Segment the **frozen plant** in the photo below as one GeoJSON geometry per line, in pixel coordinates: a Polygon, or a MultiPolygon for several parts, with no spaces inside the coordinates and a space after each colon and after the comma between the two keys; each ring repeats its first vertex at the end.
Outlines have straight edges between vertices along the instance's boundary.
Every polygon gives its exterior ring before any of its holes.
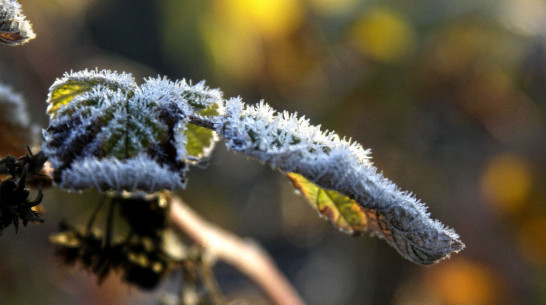
{"type": "Polygon", "coordinates": [[[404,257],[418,264],[431,264],[463,249],[464,245],[453,230],[430,218],[424,205],[408,192],[401,191],[398,187],[380,174],[370,161],[370,153],[359,144],[340,137],[333,132],[324,132],[304,118],[287,112],[278,113],[263,102],[253,106],[245,105],[240,98],[223,99],[220,90],[207,88],[203,83],[193,85],[183,80],[175,82],[162,78],[149,78],[139,87],[129,74],[106,71],[85,71],[66,74],[50,88],[48,112],[51,118],[49,127],[43,131],[44,139],[42,149],[54,168],[54,180],[60,188],[72,190],[94,188],[100,191],[144,191],[149,192],[186,187],[185,180],[190,164],[209,154],[216,140],[215,131],[224,140],[228,149],[254,158],[287,174],[297,188],[309,199],[316,208],[341,230],[357,234],[368,231],[385,239],[404,257]],[[315,196],[308,195],[334,191],[336,197],[325,203],[315,196]],[[348,224],[339,224],[339,217],[347,219],[348,224]],[[195,149],[197,142],[209,143],[195,149]]]}

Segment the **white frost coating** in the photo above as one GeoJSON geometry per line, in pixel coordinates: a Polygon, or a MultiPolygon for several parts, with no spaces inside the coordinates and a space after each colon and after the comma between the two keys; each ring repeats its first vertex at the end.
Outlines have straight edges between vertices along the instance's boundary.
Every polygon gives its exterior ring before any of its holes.
{"type": "Polygon", "coordinates": [[[59,87],[71,81],[82,83],[87,83],[95,81],[97,84],[117,87],[126,90],[132,90],[136,89],[137,85],[133,76],[129,73],[113,71],[104,69],[99,71],[96,67],[93,71],[87,69],[76,72],[71,71],[69,72],[65,72],[62,77],[57,79],[50,88],[50,91],[53,91],[59,87]]]}
{"type": "MultiPolygon", "coordinates": [[[[118,73],[117,71],[105,70],[98,70],[97,68],[94,70],[84,70],[76,72],[65,72],[63,77],[56,79],[56,80],[49,89],[48,100],[52,100],[52,93],[61,88],[68,85],[77,85],[82,86],[81,90],[85,90],[87,86],[87,90],[92,91],[94,96],[98,96],[102,94],[102,96],[107,97],[107,89],[115,91],[122,91],[117,94],[125,94],[128,92],[136,90],[138,87],[133,76],[129,73],[118,73]]],[[[47,109],[48,113],[57,104],[53,103],[50,103],[47,109]]],[[[80,97],[80,100],[84,100],[85,91],[76,98],[80,97]]],[[[59,114],[51,113],[49,117],[53,118],[59,114]]],[[[72,100],[68,105],[64,105],[61,109],[72,104],[72,100]]]]}
{"type": "Polygon", "coordinates": [[[32,27],[30,23],[22,13],[21,5],[15,0],[0,0],[0,42],[9,45],[21,45],[32,39],[36,36],[32,29],[32,27]]]}
{"type": "Polygon", "coordinates": [[[176,160],[179,161],[185,161],[187,157],[188,153],[186,148],[187,140],[187,136],[185,132],[187,127],[188,120],[186,119],[182,120],[175,125],[173,129],[174,137],[174,145],[177,149],[177,153],[176,160]]]}
{"type": "Polygon", "coordinates": [[[239,97],[226,101],[226,116],[217,120],[216,125],[217,132],[225,138],[228,149],[245,154],[282,171],[299,173],[320,186],[337,191],[354,199],[365,208],[379,212],[388,226],[388,236],[379,234],[386,239],[405,257],[422,264],[430,264],[464,248],[457,234],[437,221],[431,219],[424,205],[410,194],[402,191],[394,184],[380,174],[370,161],[369,150],[364,149],[357,143],[341,138],[333,132],[321,132],[319,126],[310,125],[308,120],[286,112],[278,113],[262,101],[258,105],[252,106],[244,105],[239,97]]]}
{"type": "Polygon", "coordinates": [[[155,100],[161,103],[165,102],[170,103],[175,102],[180,103],[185,106],[196,106],[200,108],[206,108],[214,104],[220,104],[222,100],[222,94],[220,90],[216,89],[211,89],[206,86],[204,80],[195,85],[189,83],[184,79],[173,82],[167,78],[158,76],[159,77],[145,79],[145,82],[140,87],[141,92],[151,100],[155,100]]]}
{"type": "Polygon", "coordinates": [[[29,127],[29,119],[28,114],[25,103],[21,94],[16,93],[9,87],[5,85],[0,83],[0,122],[7,122],[13,126],[22,127],[29,127]]]}
{"type": "Polygon", "coordinates": [[[113,158],[107,158],[99,159],[92,157],[86,158],[82,160],[74,161],[71,168],[63,171],[60,187],[69,190],[80,190],[93,187],[100,191],[111,190],[124,190],[131,191],[140,190],[148,192],[153,192],[162,189],[174,190],[185,187],[185,182],[180,179],[184,177],[186,169],[181,169],[181,172],[176,172],[158,163],[144,154],[140,154],[130,159],[120,160],[113,158]]]}

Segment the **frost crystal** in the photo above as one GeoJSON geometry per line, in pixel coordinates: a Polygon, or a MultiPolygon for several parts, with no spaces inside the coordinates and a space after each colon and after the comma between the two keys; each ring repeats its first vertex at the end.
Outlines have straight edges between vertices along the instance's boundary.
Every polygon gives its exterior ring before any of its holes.
{"type": "Polygon", "coordinates": [[[245,106],[239,98],[226,101],[226,117],[217,120],[217,132],[225,138],[227,149],[245,154],[282,171],[298,173],[322,187],[337,191],[353,199],[366,209],[373,210],[378,213],[377,223],[389,225],[374,232],[383,232],[381,236],[385,238],[405,257],[422,264],[430,264],[464,248],[457,234],[437,221],[431,219],[424,205],[410,194],[400,190],[397,186],[377,172],[370,162],[369,151],[364,149],[357,143],[341,138],[333,132],[321,132],[320,127],[311,125],[307,119],[286,112],[278,113],[266,104],[262,102],[255,106],[245,106]]]}
{"type": "Polygon", "coordinates": [[[21,6],[16,0],[0,0],[0,42],[9,45],[21,45],[34,38],[35,38],[35,34],[30,23],[22,13],[21,6]]]}

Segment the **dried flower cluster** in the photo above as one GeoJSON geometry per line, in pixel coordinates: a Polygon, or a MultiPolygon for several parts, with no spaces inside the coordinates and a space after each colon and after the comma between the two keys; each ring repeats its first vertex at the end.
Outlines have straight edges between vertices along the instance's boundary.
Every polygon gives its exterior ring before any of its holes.
{"type": "Polygon", "coordinates": [[[0,182],[0,236],[5,228],[13,224],[17,233],[20,219],[25,227],[28,222],[43,222],[44,220],[39,217],[39,213],[33,210],[34,207],[41,203],[42,197],[42,192],[39,187],[38,194],[34,200],[29,200],[30,192],[26,187],[28,177],[39,172],[45,162],[45,158],[42,154],[32,155],[29,151],[29,155],[17,159],[9,155],[5,158],[0,160],[0,175],[8,174],[11,176],[5,179],[0,182]]]}
{"type": "Polygon", "coordinates": [[[56,254],[62,258],[64,263],[68,265],[78,264],[85,269],[97,275],[100,284],[113,270],[122,272],[124,281],[145,289],[153,289],[170,269],[175,262],[164,250],[163,234],[167,227],[167,214],[168,206],[163,195],[145,196],[141,194],[134,194],[130,196],[118,196],[111,200],[105,235],[94,224],[96,214],[92,215],[86,229],[82,230],[63,222],[59,228],[60,232],[50,236],[50,241],[57,246],[56,254]],[[128,234],[121,239],[114,240],[113,236],[114,232],[114,210],[116,206],[120,206],[120,214],[128,222],[130,229],[128,234]]]}

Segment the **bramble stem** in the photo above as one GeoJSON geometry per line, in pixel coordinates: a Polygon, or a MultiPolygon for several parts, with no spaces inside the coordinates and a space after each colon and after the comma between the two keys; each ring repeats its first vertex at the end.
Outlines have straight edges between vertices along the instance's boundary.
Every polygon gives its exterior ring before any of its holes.
{"type": "Polygon", "coordinates": [[[220,259],[233,266],[254,281],[275,304],[284,305],[304,305],[304,302],[289,282],[278,269],[275,264],[266,252],[256,244],[246,241],[231,233],[223,230],[205,221],[195,212],[186,205],[178,197],[173,197],[171,204],[171,213],[170,219],[173,226],[185,234],[201,247],[209,254],[220,259]]]}

